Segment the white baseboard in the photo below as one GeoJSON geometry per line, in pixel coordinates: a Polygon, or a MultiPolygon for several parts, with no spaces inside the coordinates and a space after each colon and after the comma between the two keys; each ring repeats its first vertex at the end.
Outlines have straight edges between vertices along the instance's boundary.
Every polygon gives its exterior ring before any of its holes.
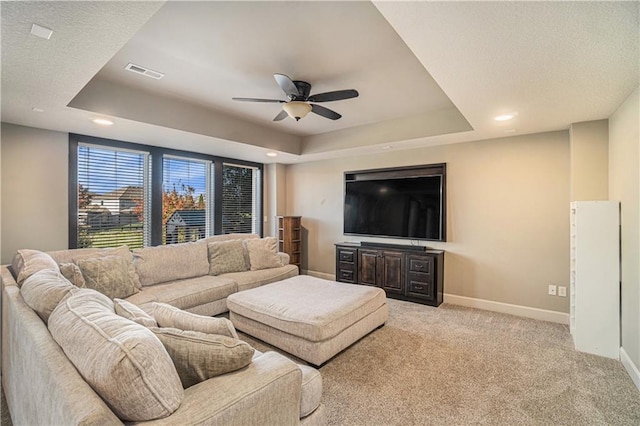
{"type": "MultiPolygon", "coordinates": [[[[469,307],[497,312],[519,316],[545,321],[569,325],[569,314],[560,312],[498,302],[487,300],[449,294],[444,294],[444,302],[447,303],[469,307]]],[[[335,280],[335,275],[326,273],[308,270],[301,270],[302,274],[330,280],[335,280]]]]}
{"type": "Polygon", "coordinates": [[[626,352],[622,346],[620,349],[620,360],[637,388],[640,390],[640,371],[636,365],[633,362],[626,352]]]}
{"type": "Polygon", "coordinates": [[[504,303],[481,299],[467,297],[449,294],[444,294],[444,302],[452,304],[475,308],[497,312],[535,319],[539,320],[564,324],[569,324],[569,314],[542,309],[504,303]]]}

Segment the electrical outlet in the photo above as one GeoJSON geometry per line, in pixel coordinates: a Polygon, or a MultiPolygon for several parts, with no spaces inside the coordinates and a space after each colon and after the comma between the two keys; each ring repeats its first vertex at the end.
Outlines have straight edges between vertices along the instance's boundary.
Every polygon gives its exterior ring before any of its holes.
{"type": "Polygon", "coordinates": [[[555,285],[549,285],[548,288],[548,294],[554,296],[557,294],[557,286],[555,285]]]}
{"type": "Polygon", "coordinates": [[[564,286],[558,286],[558,295],[561,297],[566,297],[566,287],[564,286]]]}

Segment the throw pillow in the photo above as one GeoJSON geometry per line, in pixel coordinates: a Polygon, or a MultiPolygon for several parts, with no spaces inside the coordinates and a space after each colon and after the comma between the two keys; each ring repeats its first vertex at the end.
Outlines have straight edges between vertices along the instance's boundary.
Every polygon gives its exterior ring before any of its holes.
{"type": "Polygon", "coordinates": [[[121,316],[146,327],[157,327],[158,325],[154,318],[139,307],[130,302],[121,299],[115,298],[113,301],[116,314],[121,316]]]}
{"type": "Polygon", "coordinates": [[[250,364],[255,350],[245,342],[225,336],[207,334],[191,331],[185,331],[172,328],[153,328],[151,329],[164,345],[174,363],[182,384],[185,389],[207,379],[242,368],[250,364]]]}
{"type": "Polygon", "coordinates": [[[74,285],[77,287],[82,288],[86,287],[86,283],[84,278],[80,269],[76,264],[72,263],[60,263],[59,266],[61,274],[74,285]]]}
{"type": "Polygon", "coordinates": [[[172,361],[162,343],[149,329],[117,315],[112,300],[91,289],[78,289],[75,294],[59,304],[50,316],[48,325],[50,333],[85,380],[100,396],[122,421],[147,421],[168,416],[178,408],[183,400],[184,390],[172,361]]]}
{"type": "Polygon", "coordinates": [[[16,277],[16,281],[19,287],[21,286],[26,279],[35,273],[41,270],[48,269],[56,271],[59,271],[58,265],[51,256],[46,253],[37,250],[23,249],[22,250],[18,250],[12,261],[12,268],[16,277]]]}
{"type": "Polygon", "coordinates": [[[267,238],[245,240],[244,242],[248,252],[250,263],[250,270],[256,270],[279,267],[283,266],[282,262],[277,254],[277,241],[275,237],[265,237],[267,238]]]}
{"type": "Polygon", "coordinates": [[[208,243],[209,271],[209,275],[219,275],[225,273],[246,271],[248,269],[245,260],[245,248],[242,240],[231,240],[227,241],[212,242],[208,243]]]}
{"type": "Polygon", "coordinates": [[[151,313],[157,322],[158,326],[193,331],[210,334],[224,335],[229,337],[238,338],[237,333],[231,321],[225,318],[220,318],[204,316],[185,311],[168,304],[156,302],[150,304],[151,313]]]}
{"type": "Polygon", "coordinates": [[[139,291],[128,270],[129,266],[128,262],[121,256],[107,256],[103,257],[82,259],[78,261],[78,265],[86,282],[86,287],[96,290],[112,299],[115,298],[125,298],[131,296],[139,291]]]}
{"type": "Polygon", "coordinates": [[[73,263],[77,265],[80,260],[85,259],[91,259],[109,256],[120,256],[129,264],[128,272],[138,288],[142,287],[133,262],[133,254],[127,245],[123,245],[115,248],[99,248],[69,249],[49,252],[50,256],[59,264],[68,263],[73,263]]]}
{"type": "Polygon", "coordinates": [[[37,272],[32,275],[25,280],[20,290],[22,296],[28,306],[32,308],[45,323],[47,323],[52,312],[63,299],[72,295],[78,289],[61,275],[58,271],[44,269],[37,272]]]}

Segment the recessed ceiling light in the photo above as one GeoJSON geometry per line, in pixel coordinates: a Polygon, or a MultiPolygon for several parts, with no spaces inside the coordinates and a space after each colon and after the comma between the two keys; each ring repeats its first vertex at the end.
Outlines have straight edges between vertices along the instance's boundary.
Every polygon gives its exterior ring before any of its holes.
{"type": "Polygon", "coordinates": [[[101,118],[98,118],[91,120],[96,124],[104,126],[110,126],[114,124],[114,122],[108,119],[101,118]]]}
{"type": "Polygon", "coordinates": [[[44,109],[36,107],[33,107],[32,110],[34,112],[40,113],[44,112],[44,109]]]}
{"type": "Polygon", "coordinates": [[[36,24],[32,24],[32,27],[30,33],[35,36],[45,39],[49,40],[53,32],[52,30],[41,26],[36,24]]]}
{"type": "Polygon", "coordinates": [[[277,157],[278,154],[275,152],[268,152],[266,155],[270,157],[277,157]]]}
{"type": "Polygon", "coordinates": [[[510,113],[499,115],[495,117],[494,116],[494,120],[499,121],[505,121],[513,119],[517,114],[516,112],[512,112],[514,113],[510,113]]]}

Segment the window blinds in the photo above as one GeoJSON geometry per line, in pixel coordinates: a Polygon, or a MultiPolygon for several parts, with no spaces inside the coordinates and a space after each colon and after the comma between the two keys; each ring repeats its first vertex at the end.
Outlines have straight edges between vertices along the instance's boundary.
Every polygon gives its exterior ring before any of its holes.
{"type": "Polygon", "coordinates": [[[89,145],[78,144],[78,212],[77,247],[113,247],[126,244],[131,248],[141,247],[149,242],[149,220],[150,190],[149,185],[151,169],[149,153],[115,149],[89,145]]]}
{"type": "Polygon", "coordinates": [[[222,174],[222,215],[222,234],[237,233],[254,233],[258,231],[258,224],[259,216],[257,195],[258,193],[259,170],[255,168],[230,164],[224,164],[222,174]]]}

